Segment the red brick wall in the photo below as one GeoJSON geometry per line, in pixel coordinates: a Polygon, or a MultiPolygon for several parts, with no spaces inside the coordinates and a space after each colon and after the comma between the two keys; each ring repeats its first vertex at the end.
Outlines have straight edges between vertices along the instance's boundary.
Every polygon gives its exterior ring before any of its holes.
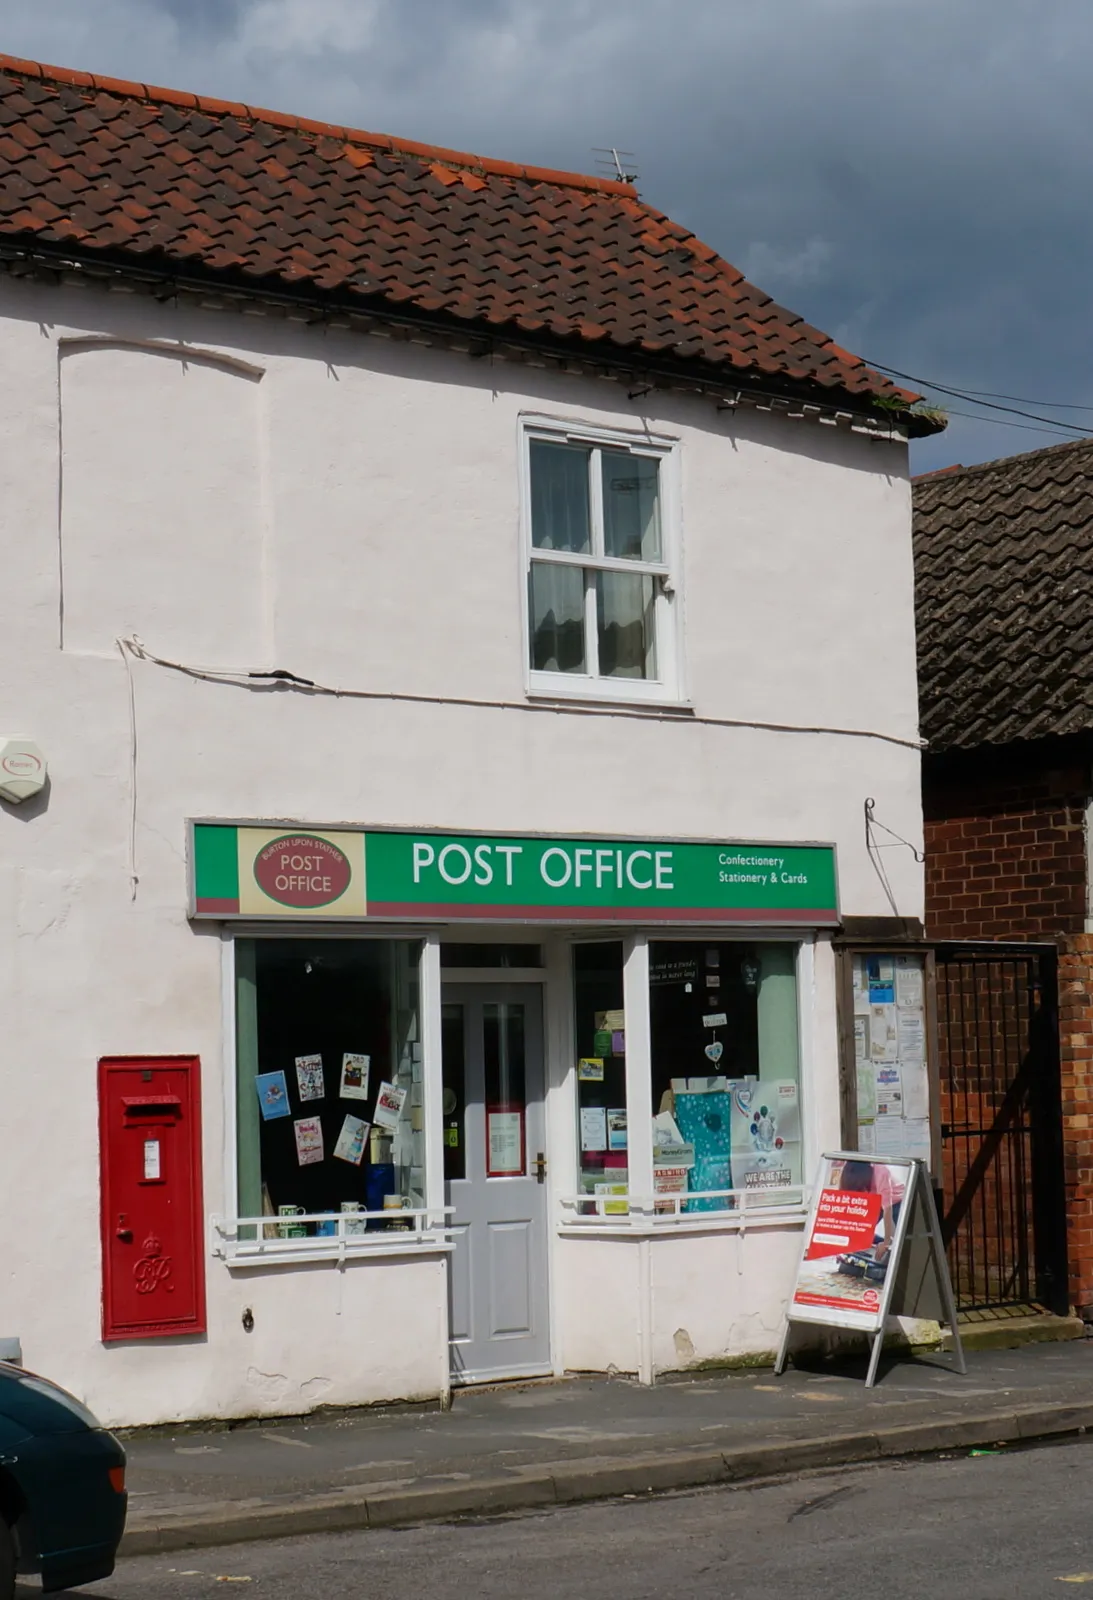
{"type": "Polygon", "coordinates": [[[1068,1244],[1071,1304],[1083,1309],[1093,1304],[1093,1114],[1093,936],[1084,934],[1072,938],[1060,958],[1059,981],[1064,1159],[1068,1217],[1068,1244]]]}
{"type": "Polygon", "coordinates": [[[1030,770],[1026,763],[1014,771],[994,763],[977,774],[944,769],[927,762],[924,774],[927,936],[931,938],[1037,940],[1067,937],[1084,933],[1086,869],[1084,814],[1089,788],[1088,770],[1082,762],[1030,770]]]}
{"type": "Polygon", "coordinates": [[[1093,789],[1089,754],[1080,742],[1060,740],[1023,749],[925,758],[926,935],[931,939],[1053,941],[1060,946],[1060,1044],[1064,1166],[1067,1201],[1067,1242],[1071,1305],[1088,1312],[1093,1305],[1093,937],[1085,933],[1087,863],[1084,814],[1093,789]]]}

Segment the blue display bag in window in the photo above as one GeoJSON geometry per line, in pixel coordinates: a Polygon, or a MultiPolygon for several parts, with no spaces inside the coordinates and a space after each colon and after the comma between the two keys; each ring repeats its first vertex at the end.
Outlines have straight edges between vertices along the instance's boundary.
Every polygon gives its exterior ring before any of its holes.
{"type": "MultiPolygon", "coordinates": [[[[691,1193],[732,1188],[730,1152],[730,1096],[728,1092],[716,1091],[705,1093],[677,1092],[674,1096],[674,1116],[684,1141],[695,1146],[695,1163],[688,1175],[688,1188],[691,1193]]],[[[685,1202],[684,1209],[689,1212],[716,1211],[729,1208],[728,1199],[698,1199],[685,1202]]]]}

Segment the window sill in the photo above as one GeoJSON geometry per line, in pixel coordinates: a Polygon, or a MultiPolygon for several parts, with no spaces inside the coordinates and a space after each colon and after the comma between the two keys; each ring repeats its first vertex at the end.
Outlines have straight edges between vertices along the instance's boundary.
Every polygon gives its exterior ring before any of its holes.
{"type": "Polygon", "coordinates": [[[692,701],[680,699],[658,685],[656,694],[638,695],[622,692],[613,692],[605,686],[605,680],[583,680],[579,685],[552,681],[556,676],[559,680],[566,678],[564,674],[533,675],[526,692],[528,700],[535,703],[603,710],[653,711],[676,714],[681,717],[693,717],[695,713],[692,701]]]}
{"type": "MultiPolygon", "coordinates": [[[[367,1218],[381,1220],[385,1225],[363,1234],[339,1230],[336,1234],[301,1238],[281,1236],[262,1237],[266,1231],[292,1225],[274,1218],[230,1218],[214,1217],[210,1219],[211,1253],[231,1270],[329,1261],[340,1262],[381,1257],[410,1257],[450,1253],[453,1247],[448,1226],[433,1212],[406,1209],[401,1215],[410,1220],[410,1226],[392,1226],[391,1213],[355,1213],[354,1223],[367,1218]],[[257,1237],[240,1239],[239,1234],[243,1230],[253,1231],[257,1237]]],[[[293,1218],[295,1223],[325,1220],[325,1216],[293,1218]]]]}
{"type": "Polygon", "coordinates": [[[657,1196],[650,1200],[630,1199],[630,1213],[613,1220],[609,1213],[581,1216],[578,1209],[598,1199],[604,1206],[621,1203],[586,1194],[564,1197],[560,1202],[562,1214],[557,1223],[558,1236],[569,1238],[586,1237],[606,1238],[667,1237],[713,1233],[742,1235],[755,1228],[803,1227],[809,1214],[810,1198],[807,1189],[795,1185],[782,1203],[769,1198],[765,1203],[756,1203],[755,1197],[742,1191],[680,1197],[690,1199],[731,1198],[737,1202],[732,1209],[689,1213],[661,1210],[669,1196],[657,1196]]]}

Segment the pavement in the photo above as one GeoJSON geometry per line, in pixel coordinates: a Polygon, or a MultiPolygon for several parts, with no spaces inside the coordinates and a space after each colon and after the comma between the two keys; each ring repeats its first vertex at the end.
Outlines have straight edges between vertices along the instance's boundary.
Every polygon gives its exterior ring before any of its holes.
{"type": "Polygon", "coordinates": [[[702,1373],[666,1378],[650,1389],[624,1378],[579,1378],[456,1392],[451,1410],[417,1407],[370,1409],[243,1424],[140,1431],[128,1436],[130,1508],[124,1555],[534,1509],[654,1491],[755,1482],[802,1472],[932,1453],[993,1448],[1093,1431],[1093,1339],[968,1352],[966,1376],[955,1373],[949,1356],[883,1356],[876,1388],[865,1390],[863,1360],[791,1369],[779,1379],[768,1371],[702,1373]]]}

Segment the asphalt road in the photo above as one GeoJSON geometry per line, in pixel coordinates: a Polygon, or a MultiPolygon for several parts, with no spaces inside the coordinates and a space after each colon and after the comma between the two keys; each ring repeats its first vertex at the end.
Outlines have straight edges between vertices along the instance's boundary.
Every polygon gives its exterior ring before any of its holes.
{"type": "Polygon", "coordinates": [[[113,1579],[79,1592],[103,1600],[199,1600],[215,1592],[282,1600],[576,1600],[641,1600],[652,1596],[705,1600],[899,1600],[1057,1600],[1088,1582],[1093,1595],[1093,1444],[1080,1442],[1058,1447],[837,1471],[764,1487],[636,1499],[498,1520],[304,1538],[123,1561],[113,1579]]]}

